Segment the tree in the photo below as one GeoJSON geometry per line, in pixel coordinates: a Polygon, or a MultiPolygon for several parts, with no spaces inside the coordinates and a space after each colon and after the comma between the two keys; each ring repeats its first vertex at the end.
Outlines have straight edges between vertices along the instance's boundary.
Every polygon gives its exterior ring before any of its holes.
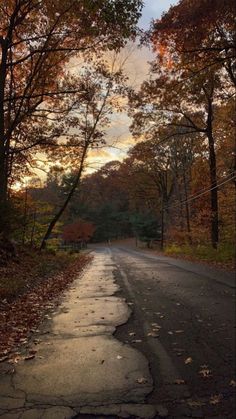
{"type": "Polygon", "coordinates": [[[2,5],[0,11],[0,46],[1,50],[0,73],[0,213],[1,217],[0,226],[0,231],[6,233],[9,227],[7,222],[8,206],[9,178],[15,163],[18,168],[22,162],[23,174],[27,164],[27,154],[36,146],[45,145],[46,141],[57,136],[56,130],[45,136],[45,132],[50,128],[50,118],[53,113],[65,95],[78,93],[80,86],[71,85],[67,66],[71,59],[80,56],[101,55],[104,50],[118,49],[124,45],[127,39],[135,36],[137,23],[142,5],[141,0],[120,0],[116,1],[106,0],[93,1],[59,0],[10,0],[2,5]],[[45,124],[46,117],[49,123],[45,124]]]}
{"type": "Polygon", "coordinates": [[[168,144],[164,144],[155,140],[147,140],[139,143],[130,150],[129,154],[138,162],[137,169],[142,172],[151,179],[157,191],[157,195],[159,203],[159,207],[161,222],[161,248],[165,247],[164,246],[165,218],[165,214],[168,210],[169,202],[174,190],[175,180],[173,166],[172,150],[168,144]]]}
{"type": "Polygon", "coordinates": [[[131,221],[136,238],[146,243],[148,248],[150,248],[154,240],[160,240],[161,236],[161,230],[160,223],[154,214],[150,213],[139,213],[131,215],[131,221]]]}
{"type": "MultiPolygon", "coordinates": [[[[41,249],[46,248],[46,243],[50,236],[54,227],[66,209],[80,183],[81,177],[84,170],[89,150],[103,144],[105,140],[105,133],[104,128],[108,126],[110,122],[110,117],[115,108],[119,109],[120,106],[118,98],[124,91],[124,87],[122,86],[123,76],[120,70],[113,72],[113,67],[110,71],[104,66],[99,66],[96,71],[87,70],[83,72],[80,81],[81,86],[78,97],[74,94],[72,98],[73,106],[67,106],[71,110],[68,115],[69,125],[72,129],[64,135],[64,143],[60,144],[56,143],[52,143],[52,149],[53,159],[57,159],[59,155],[62,165],[70,164],[74,166],[72,183],[67,193],[64,201],[59,209],[52,219],[49,225],[41,244],[41,249]],[[65,154],[65,144],[68,149],[65,154]]],[[[64,129],[66,125],[64,119],[62,122],[64,129]]],[[[72,97],[69,96],[69,102],[72,97]]]]}
{"type": "MultiPolygon", "coordinates": [[[[235,2],[232,0],[197,0],[181,0],[177,5],[173,6],[163,15],[161,19],[154,22],[151,34],[154,50],[159,54],[161,59],[167,60],[171,57],[178,61],[181,55],[181,65],[187,68],[191,68],[193,62],[198,64],[198,72],[216,65],[227,73],[230,81],[236,86],[235,67],[235,51],[236,47],[235,32],[235,2]]],[[[172,58],[169,62],[172,63],[172,58]]]]}
{"type": "Polygon", "coordinates": [[[62,237],[64,242],[68,243],[81,244],[81,246],[85,246],[92,237],[94,233],[95,229],[94,225],[92,223],[84,221],[79,219],[73,223],[65,226],[63,229],[62,237]]]}
{"type": "Polygon", "coordinates": [[[128,196],[126,190],[124,189],[120,170],[121,163],[118,161],[113,161],[106,164],[94,173],[90,175],[85,176],[81,181],[77,196],[75,196],[68,209],[68,215],[71,220],[78,216],[89,220],[97,227],[93,239],[95,241],[105,241],[119,238],[128,237],[131,233],[128,210],[128,196]]]}
{"type": "Polygon", "coordinates": [[[168,118],[168,113],[172,113],[173,119],[169,126],[183,129],[183,134],[194,132],[207,137],[208,144],[211,198],[211,238],[213,247],[217,247],[219,236],[219,219],[216,150],[215,129],[214,122],[217,105],[224,103],[235,94],[231,87],[236,85],[235,72],[235,33],[234,26],[235,4],[232,0],[223,1],[215,0],[201,0],[197,2],[190,0],[181,0],[177,5],[173,7],[159,20],[154,22],[151,35],[153,48],[156,54],[156,62],[152,65],[153,72],[158,71],[162,72],[156,87],[160,89],[161,83],[165,83],[165,93],[166,99],[163,107],[163,100],[159,101],[160,109],[162,105],[168,118]],[[191,104],[199,107],[199,111],[191,109],[191,104]],[[173,95],[175,95],[175,105],[173,110],[173,95]],[[190,96],[182,93],[186,92],[186,86],[190,96]],[[204,112],[205,116],[203,121],[204,112]]]}
{"type": "Polygon", "coordinates": [[[211,200],[211,238],[213,247],[217,247],[219,226],[218,225],[218,202],[217,169],[214,130],[214,114],[217,104],[221,103],[224,98],[221,93],[221,79],[214,67],[201,73],[196,73],[196,66],[192,66],[192,77],[186,78],[186,71],[183,78],[181,70],[173,77],[173,73],[166,68],[157,69],[155,61],[152,68],[154,76],[150,81],[144,82],[139,93],[134,93],[131,97],[131,101],[133,112],[133,123],[131,128],[135,134],[143,134],[148,138],[154,138],[158,135],[162,141],[167,141],[171,138],[182,136],[206,137],[208,142],[209,169],[211,200]]]}

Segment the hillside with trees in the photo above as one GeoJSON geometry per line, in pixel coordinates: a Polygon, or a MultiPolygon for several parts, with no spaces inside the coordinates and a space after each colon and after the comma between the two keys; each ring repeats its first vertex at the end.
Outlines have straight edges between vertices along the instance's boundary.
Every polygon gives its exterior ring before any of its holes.
{"type": "Polygon", "coordinates": [[[155,20],[142,40],[153,49],[153,60],[150,64],[149,75],[137,89],[130,86],[125,73],[117,63],[118,51],[137,35],[137,24],[142,5],[140,1],[92,2],[67,3],[26,0],[10,1],[1,10],[2,36],[0,40],[2,56],[0,71],[0,180],[1,246],[14,253],[15,243],[41,249],[57,246],[73,225],[81,226],[81,238],[83,234],[82,224],[88,225],[92,242],[106,242],[121,238],[134,237],[150,246],[154,244],[161,250],[195,252],[202,246],[222,262],[227,259],[232,264],[235,241],[235,175],[236,165],[235,142],[235,37],[233,21],[234,5],[231,0],[224,2],[223,12],[221,2],[201,1],[183,0],[171,8],[159,20],[155,20]],[[115,112],[128,112],[134,143],[123,160],[112,161],[90,174],[86,173],[89,151],[106,147],[107,131],[115,112]],[[34,167],[39,167],[42,155],[48,162],[47,178],[43,185],[35,180],[34,167]],[[113,60],[107,62],[106,51],[114,51],[113,60]],[[69,64],[77,59],[77,71],[71,71],[69,64]],[[27,186],[22,186],[27,177],[27,186]],[[40,17],[41,25],[37,26],[40,17]]]}

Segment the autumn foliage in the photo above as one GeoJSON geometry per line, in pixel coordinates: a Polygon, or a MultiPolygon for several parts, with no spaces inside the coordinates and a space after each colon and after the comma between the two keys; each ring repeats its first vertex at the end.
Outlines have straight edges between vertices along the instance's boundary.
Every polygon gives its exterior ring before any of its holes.
{"type": "MultiPolygon", "coordinates": [[[[38,351],[35,345],[35,351],[28,353],[27,344],[30,340],[33,333],[36,333],[43,319],[50,318],[50,313],[59,303],[62,293],[69,285],[81,272],[84,267],[92,258],[88,255],[81,255],[76,258],[71,257],[61,254],[56,257],[52,255],[40,255],[32,253],[30,257],[21,253],[21,263],[12,264],[4,268],[0,268],[0,294],[1,298],[0,309],[0,361],[7,360],[11,365],[18,361],[20,357],[17,351],[19,345],[25,354],[20,356],[25,357],[33,355],[38,351]],[[9,283],[9,275],[14,277],[13,284],[9,283]]],[[[34,339],[36,345],[38,339],[34,339]]]]}
{"type": "Polygon", "coordinates": [[[234,119],[235,107],[235,59],[234,2],[230,0],[181,0],[158,19],[154,20],[146,37],[154,53],[147,79],[137,88],[129,87],[126,76],[114,59],[109,64],[105,54],[110,51],[116,52],[135,36],[142,3],[138,0],[86,2],[72,2],[20,0],[16,2],[11,1],[0,10],[2,37],[0,41],[3,56],[0,71],[0,193],[1,237],[8,235],[18,243],[44,248],[50,245],[50,238],[58,239],[62,236],[65,242],[87,241],[93,236],[93,241],[105,241],[135,235],[153,239],[160,242],[161,247],[178,244],[193,246],[210,245],[216,252],[220,246],[233,247],[235,226],[235,176],[236,164],[234,119]],[[135,142],[122,162],[118,161],[111,162],[90,175],[85,176],[89,153],[106,145],[108,128],[113,124],[114,112],[128,112],[131,122],[130,131],[135,142]],[[19,192],[13,191],[13,185],[31,175],[42,154],[46,157],[49,173],[44,185],[36,186],[30,183],[19,192]],[[38,16],[42,18],[41,27],[37,26],[38,16]],[[74,72],[73,63],[79,64],[74,72]]]}
{"type": "MultiPolygon", "coordinates": [[[[104,105],[112,89],[111,77],[104,63],[103,56],[106,51],[117,51],[124,46],[129,39],[134,39],[137,31],[137,23],[142,7],[142,1],[138,0],[99,1],[47,0],[40,1],[32,0],[10,0],[1,4],[0,13],[0,222],[0,242],[11,238],[12,225],[9,215],[12,209],[11,200],[12,185],[16,182],[22,182],[39,164],[41,153],[47,156],[48,161],[53,157],[62,165],[71,158],[70,165],[76,163],[77,180],[68,194],[68,202],[78,184],[87,155],[87,150],[95,144],[102,142],[104,125],[109,121],[104,118],[104,105]],[[78,72],[70,71],[70,66],[73,60],[78,63],[78,72]],[[108,93],[98,97],[97,91],[101,92],[105,85],[108,93]],[[77,136],[73,129],[78,126],[77,136]]],[[[41,247],[45,247],[45,243],[67,205],[66,199],[61,210],[50,222],[41,247]]]]}
{"type": "Polygon", "coordinates": [[[93,235],[95,230],[95,226],[92,223],[81,220],[77,220],[77,221],[64,227],[63,231],[62,238],[66,243],[74,242],[74,243],[78,242],[86,243],[91,239],[93,235]]]}

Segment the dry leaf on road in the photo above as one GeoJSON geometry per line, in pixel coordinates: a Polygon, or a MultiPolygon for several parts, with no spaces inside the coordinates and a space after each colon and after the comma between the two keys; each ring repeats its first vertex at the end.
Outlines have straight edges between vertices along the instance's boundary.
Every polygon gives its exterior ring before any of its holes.
{"type": "Polygon", "coordinates": [[[138,385],[139,384],[143,384],[147,383],[147,379],[143,377],[139,378],[137,380],[138,385]]]}
{"type": "Polygon", "coordinates": [[[33,354],[31,355],[29,355],[25,357],[24,358],[25,361],[34,359],[35,357],[35,355],[33,354]]]}
{"type": "Polygon", "coordinates": [[[214,405],[218,404],[222,401],[223,397],[221,394],[217,394],[219,395],[215,395],[211,396],[210,400],[210,404],[214,405]]]}
{"type": "Polygon", "coordinates": [[[181,385],[185,384],[185,381],[182,379],[176,379],[174,382],[174,384],[181,385]]]}
{"type": "Polygon", "coordinates": [[[199,374],[203,377],[205,378],[211,376],[211,371],[210,370],[206,368],[207,369],[203,369],[199,371],[199,374]]]}
{"type": "Polygon", "coordinates": [[[191,407],[203,407],[201,406],[205,405],[205,403],[201,401],[191,400],[190,400],[186,403],[191,407]]]}
{"type": "Polygon", "coordinates": [[[0,358],[0,362],[3,362],[8,359],[8,356],[4,356],[0,358]]]}
{"type": "Polygon", "coordinates": [[[159,336],[156,332],[152,331],[153,332],[150,332],[146,335],[149,337],[158,338],[159,336]]]}

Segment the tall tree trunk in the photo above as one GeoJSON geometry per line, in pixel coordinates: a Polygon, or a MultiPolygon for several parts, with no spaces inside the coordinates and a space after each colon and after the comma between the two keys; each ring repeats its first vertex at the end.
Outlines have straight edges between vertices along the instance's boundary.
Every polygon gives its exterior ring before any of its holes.
{"type": "Polygon", "coordinates": [[[4,106],[5,89],[6,75],[7,51],[7,40],[2,38],[1,37],[0,41],[2,53],[1,52],[0,73],[0,233],[5,233],[7,230],[7,184],[7,165],[5,147],[5,129],[4,106]]]}
{"type": "Polygon", "coordinates": [[[211,188],[210,194],[211,200],[211,242],[213,248],[217,249],[219,238],[219,227],[218,200],[217,177],[216,155],[215,150],[215,143],[213,133],[212,123],[213,119],[213,110],[212,97],[208,97],[208,113],[206,134],[208,139],[209,159],[210,176],[211,188]]]}
{"type": "Polygon", "coordinates": [[[178,199],[180,204],[179,207],[179,211],[177,215],[177,218],[176,223],[179,217],[180,220],[180,229],[182,233],[184,230],[184,219],[183,210],[182,199],[183,201],[182,194],[182,190],[181,185],[182,187],[179,177],[179,175],[176,170],[175,177],[176,175],[177,195],[177,199],[178,199]]]}
{"type": "Polygon", "coordinates": [[[191,245],[192,243],[191,231],[190,220],[190,215],[188,199],[188,193],[187,182],[185,170],[184,169],[183,174],[184,189],[185,195],[185,203],[186,217],[186,221],[188,236],[188,240],[191,245]]]}
{"type": "Polygon", "coordinates": [[[164,214],[165,210],[164,199],[162,196],[161,211],[161,250],[165,249],[164,248],[164,241],[165,225],[165,219],[164,214]]]}
{"type": "Polygon", "coordinates": [[[44,237],[41,244],[40,249],[41,250],[46,248],[46,244],[56,224],[59,220],[67,207],[75,191],[79,184],[84,166],[85,161],[87,154],[89,143],[86,143],[84,147],[83,153],[81,159],[80,166],[74,182],[70,191],[67,197],[59,211],[57,212],[51,221],[44,237]]]}
{"type": "Polygon", "coordinates": [[[23,223],[22,240],[22,245],[26,244],[25,243],[26,236],[27,222],[28,203],[28,191],[26,187],[25,192],[24,206],[23,223]]]}
{"type": "Polygon", "coordinates": [[[219,239],[219,232],[218,209],[218,193],[217,186],[216,163],[216,159],[214,143],[214,139],[211,133],[208,134],[209,148],[209,157],[210,171],[211,189],[210,194],[211,192],[211,240],[213,248],[217,248],[218,243],[219,239]]]}
{"type": "Polygon", "coordinates": [[[30,247],[33,247],[34,239],[35,228],[36,222],[36,210],[35,208],[33,215],[33,225],[31,231],[30,243],[30,247]]]}

